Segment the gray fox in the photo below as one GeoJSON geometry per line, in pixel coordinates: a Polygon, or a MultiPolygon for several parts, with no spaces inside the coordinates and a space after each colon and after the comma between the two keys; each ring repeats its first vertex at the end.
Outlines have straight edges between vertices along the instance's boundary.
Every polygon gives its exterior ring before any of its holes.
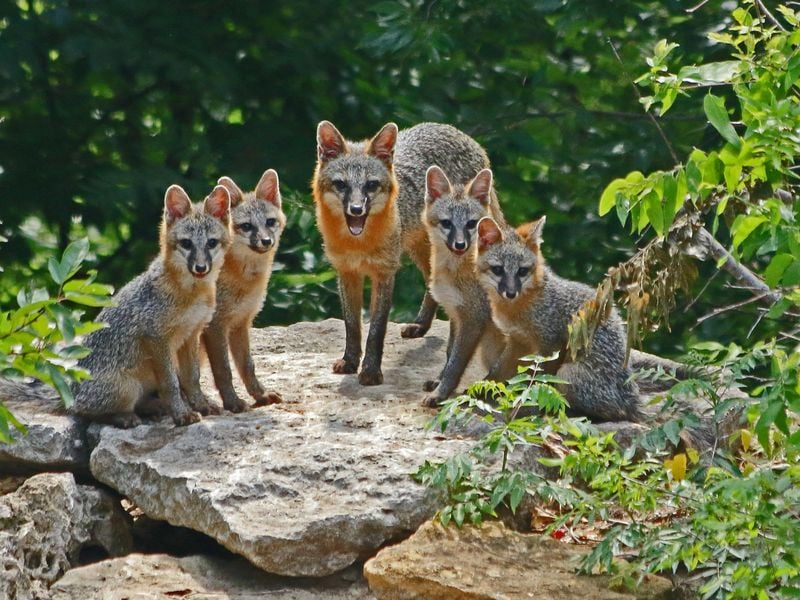
{"type": "Polygon", "coordinates": [[[550,355],[558,351],[560,357],[550,368],[561,379],[567,382],[561,389],[570,406],[569,412],[598,421],[642,421],[637,384],[630,381],[630,370],[624,366],[626,338],[623,323],[614,309],[597,328],[591,344],[571,363],[567,357],[567,343],[568,327],[574,314],[595,294],[595,290],[586,285],[559,277],[546,266],[541,252],[542,236],[545,217],[514,230],[502,228],[488,216],[478,223],[478,250],[477,267],[479,280],[487,292],[495,324],[507,337],[507,345],[498,361],[489,373],[488,378],[504,380],[514,375],[520,358],[529,354],[550,355]]]}
{"type": "Polygon", "coordinates": [[[256,401],[256,405],[281,402],[280,394],[272,391],[266,391],[257,379],[250,351],[249,330],[255,317],[263,306],[274,259],[281,234],[287,220],[281,209],[281,197],[277,172],[271,169],[264,172],[254,191],[246,194],[228,177],[221,177],[217,182],[228,190],[231,200],[232,244],[227,253],[217,284],[217,302],[213,318],[201,337],[209,360],[215,382],[223,401],[224,408],[233,412],[247,411],[248,406],[236,393],[233,386],[229,355],[229,348],[235,364],[248,392],[256,401]]]}
{"type": "MultiPolygon", "coordinates": [[[[395,274],[400,266],[401,252],[405,250],[421,270],[427,283],[430,277],[430,245],[421,218],[424,201],[425,174],[429,166],[437,163],[458,183],[464,183],[490,164],[486,153],[471,137],[448,125],[424,123],[400,132],[394,123],[387,123],[370,141],[348,142],[330,122],[322,120],[317,129],[318,160],[312,184],[318,226],[323,237],[326,255],[338,273],[340,296],[346,332],[344,357],[333,364],[335,373],[356,373],[361,357],[361,316],[364,277],[370,277],[372,284],[370,329],[358,382],[364,385],[382,384],[381,363],[386,326],[391,306],[395,274]]],[[[427,291],[416,319],[401,330],[404,337],[421,337],[429,328],[438,305],[427,291]]]]}
{"type": "MultiPolygon", "coordinates": [[[[492,171],[488,169],[481,170],[467,185],[452,185],[444,172],[437,166],[431,166],[427,172],[426,180],[425,209],[423,217],[431,244],[431,277],[430,290],[435,300],[444,307],[450,320],[450,333],[448,341],[446,361],[438,380],[425,382],[424,389],[431,393],[422,400],[424,406],[437,406],[453,392],[473,354],[479,347],[482,360],[488,369],[504,347],[504,338],[492,320],[490,307],[486,292],[480,284],[475,271],[477,226],[480,219],[489,214],[494,192],[492,171]]],[[[491,211],[495,218],[504,223],[502,215],[497,213],[495,208],[491,211]]]]}
{"type": "MultiPolygon", "coordinates": [[[[123,427],[134,427],[142,422],[134,411],[140,403],[151,406],[157,393],[157,400],[170,414],[177,426],[199,421],[201,413],[209,413],[212,409],[199,386],[198,346],[200,333],[212,317],[215,304],[216,284],[225,252],[230,243],[229,224],[229,194],[224,187],[218,185],[204,203],[193,205],[181,186],[173,185],[166,190],[164,215],[160,233],[160,253],[145,272],[124,286],[114,297],[115,305],[104,308],[96,319],[108,326],[88,335],[83,343],[93,352],[79,361],[79,366],[91,372],[92,378],[75,385],[72,411],[77,415],[123,427]]],[[[3,381],[0,396],[26,395],[43,399],[48,392],[3,381]]]]}

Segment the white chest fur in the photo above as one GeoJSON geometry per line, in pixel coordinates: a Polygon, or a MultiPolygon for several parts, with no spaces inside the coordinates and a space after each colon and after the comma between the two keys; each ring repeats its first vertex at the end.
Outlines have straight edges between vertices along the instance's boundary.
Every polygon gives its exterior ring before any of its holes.
{"type": "Polygon", "coordinates": [[[462,293],[450,280],[445,278],[444,280],[440,279],[435,280],[431,286],[431,293],[436,301],[443,306],[448,313],[453,311],[464,304],[464,298],[462,293]]]}

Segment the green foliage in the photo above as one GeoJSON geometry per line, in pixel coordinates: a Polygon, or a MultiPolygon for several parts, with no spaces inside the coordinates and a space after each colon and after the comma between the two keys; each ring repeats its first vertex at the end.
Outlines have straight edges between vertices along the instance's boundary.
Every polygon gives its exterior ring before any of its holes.
{"type": "MultiPolygon", "coordinates": [[[[301,211],[283,237],[277,260],[286,267],[274,277],[259,325],[339,315],[334,282],[320,283],[303,264],[310,251],[317,276],[326,270],[314,228],[296,225],[310,204],[307,191],[315,160],[314,128],[320,119],[332,120],[347,136],[357,139],[372,135],[389,119],[404,127],[426,120],[450,122],[476,137],[488,150],[499,185],[500,199],[511,222],[519,223],[547,213],[551,239],[570,241],[548,246],[548,258],[564,276],[595,282],[626,250],[617,227],[594,216],[592,201],[605,183],[633,168],[646,172],[667,167],[667,156],[639,109],[624,71],[639,71],[646,48],[659,38],[675,39],[687,61],[717,52],[698,32],[721,29],[723,0],[712,0],[689,17],[681,0],[637,0],[608,7],[606,0],[478,3],[402,1],[341,3],[327,0],[222,5],[206,0],[189,2],[46,0],[5,3],[0,6],[0,157],[0,217],[7,227],[6,274],[21,286],[38,272],[37,264],[52,251],[61,252],[72,239],[89,236],[107,282],[120,286],[143,270],[156,251],[157,226],[167,185],[178,182],[196,199],[208,193],[219,176],[225,174],[247,189],[268,166],[278,169],[284,191],[294,190],[288,212],[301,211]],[[613,41],[624,65],[617,61],[609,41],[613,41]]],[[[663,126],[682,150],[702,142],[702,132],[690,100],[669,112],[663,126]]],[[[414,268],[399,274],[393,319],[413,317],[425,286],[414,268]]]]}
{"type": "Polygon", "coordinates": [[[673,396],[692,394],[716,401],[719,415],[733,408],[726,398],[733,389],[750,388],[756,397],[751,417],[756,433],[764,426],[769,433],[769,447],[757,448],[747,428],[729,440],[738,447],[738,456],[731,456],[723,446],[701,456],[692,448],[670,457],[670,448],[678,447],[681,423],[668,419],[622,450],[611,433],[602,433],[583,420],[564,417],[564,403],[549,380],[538,373],[539,360],[507,384],[482,382],[470,387],[469,395],[447,402],[430,425],[441,430],[476,419],[488,425],[471,451],[439,463],[425,462],[414,477],[442,493],[444,505],[437,515],[441,523],[477,523],[497,515],[500,506],[516,510],[527,493],[549,517],[546,532],[559,539],[567,533],[579,539],[600,540],[580,565],[583,572],[611,571],[620,582],[635,586],[649,573],[666,573],[687,569],[704,598],[788,595],[800,585],[800,544],[795,533],[800,523],[800,466],[797,444],[790,439],[797,433],[797,412],[789,421],[789,435],[757,420],[760,406],[784,395],[787,385],[796,387],[798,368],[793,364],[782,378],[764,386],[754,373],[773,360],[772,347],[762,344],[750,349],[708,343],[694,348],[689,361],[703,367],[704,378],[681,380],[665,395],[665,410],[673,396]],[[538,446],[538,462],[551,470],[545,475],[517,460],[529,446],[538,446]],[[616,560],[622,554],[628,563],[616,560]]]}
{"type": "MultiPolygon", "coordinates": [[[[81,381],[90,375],[76,365],[90,351],[80,343],[80,337],[100,328],[102,324],[84,318],[85,312],[82,307],[98,308],[110,304],[111,287],[95,282],[96,272],[90,272],[83,278],[77,277],[88,254],[89,244],[88,239],[82,239],[68,245],[59,260],[52,256],[47,263],[47,269],[56,293],[44,287],[22,288],[16,296],[17,308],[0,311],[0,376],[14,379],[33,378],[54,388],[68,407],[73,401],[70,383],[81,381]]],[[[0,442],[7,443],[13,441],[9,425],[21,431],[25,427],[0,403],[0,442]]]]}
{"type": "Polygon", "coordinates": [[[482,381],[472,385],[466,395],[447,400],[429,427],[444,431],[452,424],[465,424],[474,417],[484,424],[487,430],[468,454],[460,454],[438,463],[425,462],[414,475],[418,481],[442,492],[446,504],[438,513],[439,520],[445,525],[452,520],[460,527],[465,523],[480,524],[487,516],[496,517],[498,507],[503,506],[515,513],[528,487],[537,479],[535,474],[510,469],[509,458],[518,447],[546,444],[549,435],[531,415],[532,411],[540,412],[547,421],[564,419],[565,399],[552,384],[564,382],[542,372],[542,362],[555,358],[532,357],[530,367],[520,367],[520,374],[506,383],[482,381]],[[499,466],[495,462],[500,455],[499,466]]]}

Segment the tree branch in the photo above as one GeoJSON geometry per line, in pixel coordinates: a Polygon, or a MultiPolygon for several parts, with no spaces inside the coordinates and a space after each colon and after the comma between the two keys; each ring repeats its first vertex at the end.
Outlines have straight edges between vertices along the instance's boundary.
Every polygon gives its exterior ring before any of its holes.
{"type": "Polygon", "coordinates": [[[767,284],[730,254],[704,227],[699,227],[695,232],[692,242],[693,250],[698,252],[706,258],[710,258],[721,264],[721,268],[725,270],[746,288],[752,292],[761,300],[765,300],[771,303],[775,303],[784,298],[780,293],[770,289],[767,284]]]}

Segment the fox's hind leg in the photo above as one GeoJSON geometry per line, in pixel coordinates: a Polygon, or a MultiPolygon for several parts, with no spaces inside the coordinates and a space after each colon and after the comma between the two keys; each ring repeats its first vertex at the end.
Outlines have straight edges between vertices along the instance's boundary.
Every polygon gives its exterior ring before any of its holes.
{"type": "Polygon", "coordinates": [[[142,424],[140,417],[135,414],[134,409],[143,392],[142,387],[138,381],[122,373],[116,373],[114,378],[100,376],[81,383],[75,395],[72,412],[82,417],[101,423],[107,423],[122,428],[130,428],[142,424]]]}
{"type": "Polygon", "coordinates": [[[426,288],[425,294],[414,322],[404,325],[400,331],[403,338],[414,338],[423,337],[428,331],[435,316],[438,305],[431,295],[429,288],[431,274],[430,255],[430,245],[427,238],[427,232],[425,238],[407,247],[408,253],[423,274],[426,288]]]}

